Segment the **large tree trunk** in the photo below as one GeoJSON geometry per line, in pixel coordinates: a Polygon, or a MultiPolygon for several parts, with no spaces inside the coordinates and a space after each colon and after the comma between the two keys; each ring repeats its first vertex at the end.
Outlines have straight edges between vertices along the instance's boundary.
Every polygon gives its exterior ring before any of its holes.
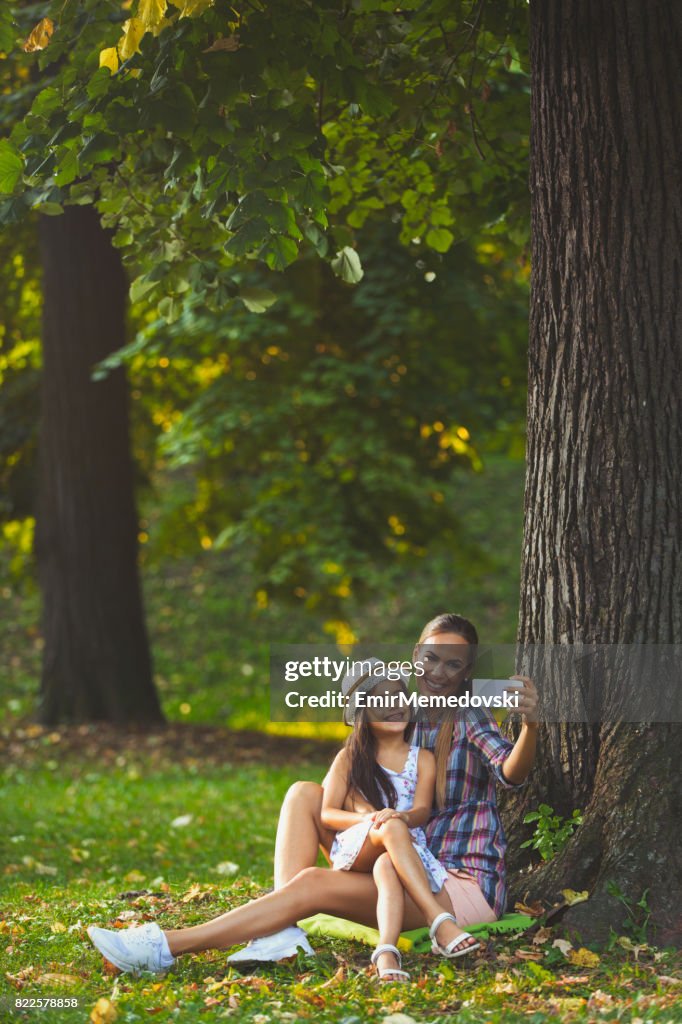
{"type": "Polygon", "coordinates": [[[120,260],[93,207],[68,206],[61,216],[41,218],[40,232],[44,279],[42,414],[39,447],[39,485],[36,550],[43,603],[44,654],[39,717],[43,723],[100,720],[121,723],[163,721],[153,681],[137,568],[137,522],[129,441],[127,381],[121,368],[97,383],[90,380],[94,364],[125,343],[126,282],[120,260]]]}
{"type": "MultiPolygon", "coordinates": [[[[530,334],[527,472],[519,640],[523,643],[682,643],[681,455],[682,451],[680,258],[682,206],[679,184],[682,6],[655,0],[532,0],[531,11],[532,123],[530,183],[532,195],[532,285],[530,334]]],[[[575,807],[585,808],[585,822],[560,857],[517,881],[515,891],[553,898],[562,886],[590,890],[590,901],[574,908],[567,917],[584,938],[602,938],[623,924],[623,907],[605,889],[612,878],[634,905],[646,888],[655,928],[648,933],[658,943],[682,941],[682,801],[679,772],[682,731],[679,724],[599,724],[543,726],[539,763],[528,793],[514,803],[516,825],[510,816],[510,860],[518,866],[518,812],[544,799],[565,815],[575,807]]]]}

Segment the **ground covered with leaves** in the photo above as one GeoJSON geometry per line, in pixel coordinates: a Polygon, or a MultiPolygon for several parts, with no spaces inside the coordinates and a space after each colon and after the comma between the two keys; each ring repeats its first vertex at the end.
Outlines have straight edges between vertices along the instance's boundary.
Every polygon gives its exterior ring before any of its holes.
{"type": "Polygon", "coordinates": [[[114,974],[90,943],[84,930],[89,923],[120,928],[156,919],[164,928],[199,923],[268,890],[278,807],[288,786],[297,778],[322,779],[332,748],[307,741],[183,725],[145,735],[89,726],[49,730],[26,724],[2,731],[1,847],[3,891],[0,907],[0,1020],[131,1022],[149,1019],[195,1021],[226,1017],[262,1024],[311,1019],[353,1024],[373,1018],[381,1024],[408,1024],[412,1021],[620,1021],[636,1024],[682,1021],[682,972],[679,954],[622,938],[609,950],[582,947],[576,936],[538,924],[518,939],[500,935],[464,961],[447,962],[432,955],[408,954],[404,960],[413,984],[377,986],[368,966],[370,949],[358,943],[315,939],[316,960],[300,959],[248,973],[228,966],[221,950],[181,959],[169,976],[138,978],[114,974]],[[78,999],[79,1007],[16,1008],[15,1000],[78,999]]]}

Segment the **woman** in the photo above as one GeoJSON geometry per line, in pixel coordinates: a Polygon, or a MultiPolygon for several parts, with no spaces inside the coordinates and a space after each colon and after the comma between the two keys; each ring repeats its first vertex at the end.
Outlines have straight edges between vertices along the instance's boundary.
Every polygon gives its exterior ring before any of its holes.
{"type": "MultiPolygon", "coordinates": [[[[123,970],[166,970],[179,955],[216,948],[221,950],[263,935],[229,960],[275,960],[294,954],[298,948],[313,953],[295,922],[320,911],[376,927],[377,890],[372,875],[314,867],[320,846],[328,857],[335,833],[324,827],[321,818],[323,786],[299,781],[287,793],[280,816],[275,853],[275,891],[201,925],[163,932],[155,923],[117,933],[92,927],[87,931],[98,950],[123,970]]],[[[495,781],[510,789],[524,784],[535,757],[537,692],[528,677],[514,676],[524,685],[517,687],[523,726],[514,745],[501,735],[491,716],[481,713],[452,716],[439,723],[436,715],[419,724],[417,742],[435,752],[437,767],[435,814],[425,829],[430,846],[450,875],[438,898],[460,925],[494,920],[503,914],[506,895],[504,856],[506,843],[495,800],[495,781]]],[[[473,625],[461,616],[445,613],[425,625],[412,660],[424,662],[424,675],[418,678],[419,691],[426,695],[460,694],[466,690],[479,639],[473,625]]],[[[408,896],[405,901],[404,929],[423,927],[425,918],[408,896]]]]}

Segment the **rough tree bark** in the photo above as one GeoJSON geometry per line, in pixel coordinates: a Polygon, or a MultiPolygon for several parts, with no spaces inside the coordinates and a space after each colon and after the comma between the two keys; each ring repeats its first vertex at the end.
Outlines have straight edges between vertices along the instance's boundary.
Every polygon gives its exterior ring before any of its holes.
{"type": "MultiPolygon", "coordinates": [[[[655,0],[534,0],[531,4],[532,105],[531,109],[532,275],[530,334],[527,467],[519,640],[525,643],[682,643],[682,518],[681,499],[682,405],[679,399],[682,362],[679,260],[682,249],[682,200],[680,186],[682,6],[655,0]]],[[[516,881],[513,892],[553,898],[562,886],[590,890],[590,900],[572,909],[566,919],[585,938],[602,939],[624,923],[624,909],[604,888],[612,878],[634,904],[648,887],[653,927],[648,936],[661,944],[682,942],[682,801],[679,772],[682,731],[679,724],[543,726],[538,770],[526,795],[509,803],[510,860],[518,866],[519,812],[544,800],[563,813],[585,807],[585,822],[560,857],[516,881]]]]}
{"type": "Polygon", "coordinates": [[[128,425],[128,392],[124,371],[120,368],[98,383],[91,380],[93,365],[125,343],[126,282],[119,257],[92,207],[67,206],[61,216],[41,218],[40,235],[44,280],[42,412],[39,445],[39,475],[36,552],[43,605],[44,650],[39,719],[45,723],[102,720],[116,723],[161,722],[163,718],[154,686],[137,567],[137,526],[128,425]]]}

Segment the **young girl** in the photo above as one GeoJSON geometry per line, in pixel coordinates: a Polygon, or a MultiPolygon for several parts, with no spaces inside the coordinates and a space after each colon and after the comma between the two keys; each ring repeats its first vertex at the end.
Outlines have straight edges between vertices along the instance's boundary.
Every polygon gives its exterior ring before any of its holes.
{"type": "Polygon", "coordinates": [[[436,771],[434,754],[409,743],[415,725],[410,720],[408,705],[400,701],[400,695],[408,693],[402,682],[379,680],[370,674],[357,679],[343,680],[350,707],[345,719],[355,727],[325,778],[321,815],[322,825],[338,831],[329,853],[333,869],[372,872],[378,891],[377,914],[380,942],[371,957],[380,981],[409,981],[409,975],[401,969],[401,957],[396,945],[402,927],[405,890],[410,894],[431,924],[434,951],[449,957],[461,956],[479,946],[469,933],[457,931],[453,915],[444,912],[434,894],[440,893],[449,875],[428,849],[422,826],[428,821],[433,803],[436,771]],[[449,921],[456,935],[444,946],[437,944],[435,933],[449,921]],[[360,694],[378,698],[375,709],[366,708],[367,699],[360,694]]]}

